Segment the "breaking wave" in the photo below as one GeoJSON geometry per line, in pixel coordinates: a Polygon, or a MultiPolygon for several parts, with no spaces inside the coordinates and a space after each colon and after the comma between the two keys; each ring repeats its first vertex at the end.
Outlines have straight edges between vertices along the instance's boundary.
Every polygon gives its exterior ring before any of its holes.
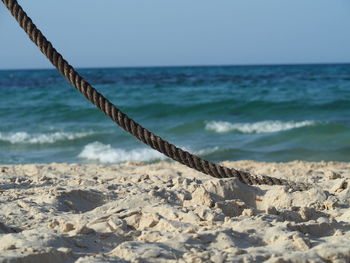
{"type": "Polygon", "coordinates": [[[91,132],[80,132],[74,133],[58,132],[46,134],[42,133],[31,134],[26,132],[4,133],[0,132],[0,141],[3,141],[8,142],[14,144],[22,143],[27,144],[43,144],[47,143],[50,144],[55,143],[59,141],[70,140],[78,139],[79,138],[85,137],[92,134],[91,132]]]}
{"type": "Polygon", "coordinates": [[[92,161],[97,161],[103,163],[116,163],[132,161],[150,161],[163,160],[167,158],[164,155],[152,149],[142,148],[129,150],[119,149],[113,148],[110,144],[106,145],[99,142],[92,142],[94,143],[87,144],[82,151],[78,156],[79,158],[86,159],[92,161]]]}
{"type": "MultiPolygon", "coordinates": [[[[99,142],[93,142],[85,145],[78,157],[84,159],[91,161],[96,161],[102,163],[118,163],[132,161],[143,161],[147,162],[152,161],[158,161],[167,159],[167,157],[155,150],[148,148],[140,148],[128,150],[114,148],[108,144],[107,145],[99,142]]],[[[207,148],[200,150],[191,150],[190,148],[184,147],[183,149],[198,155],[205,155],[213,153],[219,149],[219,147],[207,148]]]]}
{"type": "Polygon", "coordinates": [[[313,121],[305,121],[297,122],[291,121],[287,122],[277,121],[264,121],[252,123],[238,123],[234,124],[229,122],[219,121],[211,121],[206,124],[205,129],[211,131],[219,133],[225,133],[235,131],[247,134],[256,133],[254,134],[266,133],[270,133],[289,130],[291,129],[314,125],[316,123],[313,121]]]}

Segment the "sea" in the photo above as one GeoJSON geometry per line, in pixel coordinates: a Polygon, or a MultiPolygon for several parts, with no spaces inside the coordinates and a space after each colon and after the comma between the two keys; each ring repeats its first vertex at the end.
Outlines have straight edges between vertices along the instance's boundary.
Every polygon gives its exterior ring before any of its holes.
{"type": "MultiPolygon", "coordinates": [[[[328,64],[322,65],[230,66],[129,68],[86,68],[78,70],[94,87],[124,112],[145,127],[172,143],[204,158],[212,161],[239,160],[249,160],[273,162],[283,162],[296,160],[313,161],[350,161],[350,64],[328,64]]],[[[51,70],[0,70],[0,164],[50,163],[87,163],[112,164],[133,161],[156,162],[168,159],[161,154],[151,149],[120,128],[90,103],[57,72],[51,70]]]]}

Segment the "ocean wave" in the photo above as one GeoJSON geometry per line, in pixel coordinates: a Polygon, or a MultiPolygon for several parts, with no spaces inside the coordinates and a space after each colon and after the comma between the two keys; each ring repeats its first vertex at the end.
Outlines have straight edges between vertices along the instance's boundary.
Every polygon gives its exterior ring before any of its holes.
{"type": "Polygon", "coordinates": [[[202,156],[204,155],[208,155],[213,153],[219,150],[219,147],[216,146],[216,147],[202,149],[200,150],[195,150],[193,151],[189,150],[189,152],[194,154],[202,156]]]}
{"type": "Polygon", "coordinates": [[[41,133],[31,134],[26,132],[4,133],[0,132],[0,141],[3,141],[8,142],[14,144],[22,143],[27,144],[46,144],[44,143],[51,144],[60,141],[68,140],[72,140],[84,137],[89,135],[93,133],[89,132],[79,132],[75,133],[59,132],[50,133],[44,134],[46,133],[41,133]]]}
{"type": "Polygon", "coordinates": [[[86,159],[92,161],[97,161],[103,163],[117,163],[131,161],[150,161],[163,160],[167,158],[164,155],[152,149],[142,148],[135,149],[131,150],[118,149],[114,148],[110,145],[103,144],[99,142],[95,142],[88,144],[84,147],[82,151],[78,156],[79,158],[86,159]]]}
{"type": "Polygon", "coordinates": [[[263,133],[270,133],[289,130],[291,129],[314,125],[315,123],[314,121],[310,121],[305,121],[298,122],[292,121],[287,122],[277,121],[264,121],[252,123],[238,123],[234,124],[229,122],[219,121],[211,121],[206,124],[205,129],[211,131],[219,133],[225,133],[233,131],[249,134],[254,133],[258,134],[263,133]]]}
{"type": "MultiPolygon", "coordinates": [[[[98,142],[94,142],[84,146],[83,150],[81,152],[78,156],[80,158],[92,161],[97,161],[103,163],[118,163],[132,161],[143,161],[147,162],[150,161],[165,160],[167,157],[159,152],[150,148],[139,148],[130,150],[118,149],[114,148],[108,144],[108,145],[98,142]]],[[[206,148],[199,150],[192,150],[188,147],[183,147],[184,150],[197,155],[205,155],[210,154],[217,151],[219,147],[206,148]]]]}

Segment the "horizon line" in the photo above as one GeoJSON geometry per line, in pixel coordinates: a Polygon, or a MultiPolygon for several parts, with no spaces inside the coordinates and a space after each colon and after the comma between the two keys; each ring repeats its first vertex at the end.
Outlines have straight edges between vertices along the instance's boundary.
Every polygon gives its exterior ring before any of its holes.
{"type": "MultiPolygon", "coordinates": [[[[134,66],[96,66],[72,67],[79,70],[80,69],[136,69],[159,68],[184,68],[217,67],[257,67],[290,66],[302,66],[325,65],[349,65],[350,62],[301,62],[299,63],[273,63],[251,64],[207,64],[199,65],[201,64],[185,65],[158,65],[150,66],[152,65],[134,66]]],[[[12,68],[4,69],[0,68],[0,71],[14,71],[18,70],[18,71],[53,70],[57,70],[53,65],[52,67],[42,68],[12,68]]]]}

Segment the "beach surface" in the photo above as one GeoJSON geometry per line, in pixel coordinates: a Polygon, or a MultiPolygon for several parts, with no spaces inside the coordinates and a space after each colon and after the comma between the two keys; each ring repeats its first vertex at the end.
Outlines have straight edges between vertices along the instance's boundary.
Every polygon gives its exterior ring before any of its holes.
{"type": "Polygon", "coordinates": [[[307,191],[293,191],[282,186],[247,186],[234,179],[215,179],[173,162],[161,162],[150,164],[136,162],[113,165],[53,164],[0,165],[0,262],[196,262],[346,262],[350,262],[350,187],[350,164],[337,162],[317,162],[263,163],[248,161],[222,163],[227,166],[245,170],[255,174],[272,176],[312,184],[313,188],[307,191]]]}

